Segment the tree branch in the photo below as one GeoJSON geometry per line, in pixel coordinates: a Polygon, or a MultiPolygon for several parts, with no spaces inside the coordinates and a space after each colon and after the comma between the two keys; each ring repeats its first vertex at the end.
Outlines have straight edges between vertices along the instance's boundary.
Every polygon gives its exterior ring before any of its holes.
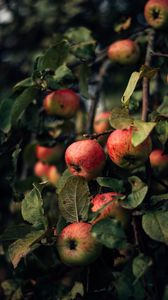
{"type": "MultiPolygon", "coordinates": [[[[147,121],[148,114],[149,98],[149,79],[146,77],[143,78],[142,89],[142,119],[143,121],[147,121]]],[[[145,65],[150,67],[152,59],[152,53],[154,45],[154,38],[155,34],[154,30],[149,31],[148,42],[146,53],[145,61],[145,65]]]]}

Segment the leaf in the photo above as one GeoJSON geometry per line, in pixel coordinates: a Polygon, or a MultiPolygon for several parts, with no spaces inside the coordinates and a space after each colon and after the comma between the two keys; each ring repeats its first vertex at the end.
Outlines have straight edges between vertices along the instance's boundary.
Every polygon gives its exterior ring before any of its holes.
{"type": "Polygon", "coordinates": [[[10,131],[11,127],[11,114],[12,108],[14,104],[14,99],[13,99],[9,97],[10,98],[7,98],[3,99],[0,103],[0,128],[3,132],[7,134],[10,131]]]}
{"type": "Polygon", "coordinates": [[[66,296],[61,299],[64,300],[72,300],[76,299],[77,295],[84,296],[84,287],[82,283],[81,282],[77,282],[77,280],[74,284],[74,285],[71,290],[66,296]]]}
{"type": "Polygon", "coordinates": [[[63,64],[57,68],[55,72],[55,75],[53,76],[54,80],[58,82],[62,81],[66,79],[73,79],[73,75],[71,71],[66,65],[67,64],[63,64]]]}
{"type": "Polygon", "coordinates": [[[33,224],[34,227],[39,228],[47,228],[47,220],[45,216],[44,217],[43,201],[39,190],[34,184],[34,188],[28,193],[26,195],[22,202],[21,208],[21,212],[24,220],[32,224],[33,224]]]}
{"type": "Polygon", "coordinates": [[[166,143],[168,139],[168,121],[159,121],[157,124],[155,129],[156,129],[157,136],[163,147],[164,147],[164,146],[166,143]]]}
{"type": "Polygon", "coordinates": [[[109,121],[111,126],[116,129],[125,129],[133,125],[133,119],[129,114],[129,112],[127,108],[123,108],[117,107],[112,109],[111,114],[109,121]]]}
{"type": "Polygon", "coordinates": [[[133,273],[136,278],[136,281],[135,279],[134,284],[146,273],[151,266],[152,265],[152,261],[150,257],[145,256],[141,253],[142,254],[138,254],[140,255],[134,258],[132,267],[133,273]]]}
{"type": "Polygon", "coordinates": [[[32,226],[30,225],[21,224],[17,225],[12,225],[5,230],[1,236],[0,234],[0,240],[2,241],[15,240],[19,239],[24,238],[26,234],[32,231],[32,226]]]}
{"type": "Polygon", "coordinates": [[[71,178],[72,176],[72,175],[67,168],[63,173],[62,176],[61,176],[56,184],[57,189],[56,191],[58,195],[64,187],[66,183],[66,182],[70,176],[71,178]]]}
{"type": "Polygon", "coordinates": [[[148,235],[154,240],[165,243],[167,246],[168,244],[168,212],[166,211],[155,211],[144,214],[142,220],[142,224],[143,228],[147,235],[148,235]]]}
{"type": "Polygon", "coordinates": [[[148,187],[141,179],[136,176],[131,176],[133,177],[129,177],[128,180],[132,187],[132,191],[128,196],[127,198],[121,201],[120,200],[120,205],[125,208],[128,209],[133,209],[140,205],[143,201],[148,191],[148,187]]]}
{"type": "Polygon", "coordinates": [[[158,203],[159,202],[168,200],[168,193],[165,194],[155,195],[154,194],[151,198],[151,200],[154,205],[158,203]]]}
{"type": "Polygon", "coordinates": [[[130,105],[129,104],[130,97],[131,97],[135,89],[138,82],[142,75],[142,71],[138,72],[136,72],[136,71],[132,73],[128,82],[127,86],[121,99],[121,102],[126,106],[130,105]]]}
{"type": "Polygon", "coordinates": [[[95,40],[93,38],[91,32],[88,28],[84,27],[80,26],[82,27],[75,28],[77,27],[74,28],[70,28],[70,29],[66,31],[65,37],[72,43],[77,43],[88,42],[90,41],[91,42],[95,40]]]}
{"type": "Polygon", "coordinates": [[[34,231],[30,233],[27,234],[24,239],[20,239],[16,241],[10,245],[8,250],[9,254],[9,257],[14,267],[15,268],[16,268],[21,259],[27,255],[32,249],[33,244],[37,243],[42,237],[44,233],[43,229],[39,231],[34,231]]]}
{"type": "Polygon", "coordinates": [[[134,120],[134,124],[132,138],[132,143],[134,147],[136,147],[140,144],[149,136],[151,132],[154,128],[156,125],[156,123],[154,122],[146,122],[139,120],[134,120]]]}
{"type": "Polygon", "coordinates": [[[81,64],[79,67],[79,84],[80,94],[85,97],[88,98],[89,98],[88,87],[88,80],[89,72],[89,68],[87,64],[81,64]]]}
{"type": "Polygon", "coordinates": [[[121,225],[116,219],[114,219],[106,218],[102,220],[93,225],[92,230],[92,235],[101,243],[108,248],[122,248],[126,246],[127,245],[126,238],[125,234],[121,225]]]}
{"type": "Polygon", "coordinates": [[[87,219],[89,203],[90,203],[89,198],[89,190],[88,185],[85,179],[78,177],[70,176],[67,180],[64,186],[61,190],[59,194],[59,205],[60,211],[62,215],[66,220],[67,221],[72,223],[74,222],[78,222],[81,218],[81,220],[85,220],[87,219]]]}
{"type": "Polygon", "coordinates": [[[15,91],[21,88],[27,88],[33,86],[33,82],[31,77],[29,77],[17,83],[13,88],[14,92],[15,91]]]}
{"type": "Polygon", "coordinates": [[[11,117],[12,124],[14,127],[22,116],[24,112],[30,103],[35,99],[37,94],[37,90],[33,87],[31,87],[24,90],[19,97],[17,97],[12,108],[11,117]]]}
{"type": "Polygon", "coordinates": [[[125,183],[121,180],[115,178],[107,177],[98,177],[96,180],[100,186],[105,187],[111,188],[113,192],[114,191],[116,192],[123,193],[125,191],[124,184],[125,183]]]}
{"type": "Polygon", "coordinates": [[[36,69],[41,71],[47,69],[55,70],[61,65],[64,63],[68,55],[70,46],[68,41],[66,40],[62,40],[62,41],[58,43],[53,47],[48,49],[44,55],[39,57],[38,58],[36,66],[36,69]]]}
{"type": "Polygon", "coordinates": [[[142,65],[140,71],[141,73],[142,71],[141,76],[146,77],[149,79],[151,79],[156,75],[159,70],[159,68],[153,68],[149,66],[145,65],[142,65]]]}

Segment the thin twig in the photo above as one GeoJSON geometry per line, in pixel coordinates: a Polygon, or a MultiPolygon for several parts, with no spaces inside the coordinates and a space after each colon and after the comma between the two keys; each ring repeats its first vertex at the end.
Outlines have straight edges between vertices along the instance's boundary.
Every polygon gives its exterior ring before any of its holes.
{"type": "MultiPolygon", "coordinates": [[[[142,105],[142,119],[143,121],[147,121],[148,115],[149,97],[149,79],[146,77],[143,78],[142,89],[142,100],[143,98],[142,105]]],[[[153,51],[154,43],[154,38],[155,34],[154,30],[151,30],[149,33],[148,43],[146,53],[145,61],[145,65],[150,67],[151,64],[152,56],[151,52],[153,51]]]]}
{"type": "Polygon", "coordinates": [[[155,53],[152,49],[151,52],[150,52],[152,56],[155,56],[164,57],[168,58],[168,54],[166,53],[156,52],[155,53]]]}

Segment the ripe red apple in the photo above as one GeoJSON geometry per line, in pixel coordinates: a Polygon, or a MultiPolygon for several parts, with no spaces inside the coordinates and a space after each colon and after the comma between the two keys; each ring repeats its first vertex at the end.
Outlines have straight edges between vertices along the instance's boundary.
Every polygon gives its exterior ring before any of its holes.
{"type": "Polygon", "coordinates": [[[48,171],[49,167],[48,165],[40,161],[38,161],[34,166],[34,174],[39,177],[47,176],[48,171]]]}
{"type": "Polygon", "coordinates": [[[65,160],[70,172],[74,175],[83,177],[89,180],[96,178],[101,172],[104,166],[106,157],[103,149],[96,140],[81,140],[71,144],[66,150],[65,155],[65,160]]]}
{"type": "Polygon", "coordinates": [[[168,156],[167,154],[163,154],[163,150],[159,149],[156,149],[152,151],[149,157],[150,158],[150,162],[151,166],[158,176],[159,175],[167,175],[168,169],[168,156]]]}
{"type": "Polygon", "coordinates": [[[109,46],[108,51],[108,57],[112,60],[118,63],[125,65],[129,64],[133,64],[137,62],[139,58],[140,54],[140,50],[138,45],[135,41],[128,39],[123,39],[125,40],[120,40],[113,43],[109,46]]]}
{"type": "Polygon", "coordinates": [[[57,145],[53,147],[46,147],[38,145],[36,145],[36,150],[35,148],[36,156],[39,160],[40,160],[44,162],[50,163],[54,163],[54,162],[59,160],[63,154],[63,148],[60,144],[57,145]]]}
{"type": "Polygon", "coordinates": [[[117,165],[122,168],[126,168],[131,170],[143,164],[148,159],[149,155],[152,150],[152,145],[150,136],[149,138],[148,136],[146,140],[136,147],[133,146],[131,142],[132,136],[132,128],[128,128],[130,129],[122,129],[124,130],[118,129],[116,130],[111,133],[107,141],[107,151],[112,161],[117,165]]]}
{"type": "Polygon", "coordinates": [[[144,9],[144,13],[146,20],[150,26],[151,26],[154,28],[159,29],[163,28],[168,27],[168,0],[149,0],[146,4],[144,9]]]}
{"type": "Polygon", "coordinates": [[[60,259],[64,264],[72,266],[72,265],[79,266],[87,265],[91,263],[97,259],[101,252],[102,247],[91,234],[91,228],[92,228],[91,224],[82,222],[76,222],[65,227],[62,231],[58,237],[57,244],[57,248],[60,258],[60,259]]]}
{"type": "Polygon", "coordinates": [[[93,128],[94,126],[94,132],[98,134],[99,134],[109,129],[110,127],[109,118],[111,114],[111,112],[107,111],[105,111],[100,113],[95,116],[94,123],[93,128]]]}
{"type": "Polygon", "coordinates": [[[129,219],[129,215],[127,210],[121,207],[117,198],[117,197],[122,196],[124,196],[120,194],[115,192],[109,192],[107,193],[99,194],[94,197],[91,201],[92,206],[91,208],[92,212],[95,212],[101,209],[102,207],[102,211],[101,211],[99,216],[93,221],[93,225],[102,219],[103,219],[109,216],[116,218],[119,222],[120,221],[123,227],[127,227],[127,226],[129,219]],[[108,205],[103,208],[104,205],[109,203],[109,205],[108,205]]]}
{"type": "Polygon", "coordinates": [[[48,115],[57,115],[66,118],[71,118],[75,114],[79,107],[79,96],[74,92],[70,89],[60,89],[62,90],[57,90],[47,95],[44,99],[43,106],[48,115]]]}
{"type": "Polygon", "coordinates": [[[55,185],[60,177],[60,174],[56,166],[52,165],[54,166],[49,166],[47,173],[47,175],[46,173],[48,179],[51,184],[55,185]]]}

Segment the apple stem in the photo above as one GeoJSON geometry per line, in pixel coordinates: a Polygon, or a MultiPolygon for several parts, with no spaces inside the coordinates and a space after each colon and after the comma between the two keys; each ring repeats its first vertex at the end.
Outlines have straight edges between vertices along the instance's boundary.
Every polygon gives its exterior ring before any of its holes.
{"type": "MultiPolygon", "coordinates": [[[[148,117],[148,113],[149,99],[149,79],[146,77],[143,78],[142,89],[142,119],[143,121],[147,121],[148,117]]],[[[155,31],[152,29],[151,29],[148,35],[148,42],[146,51],[145,64],[145,65],[150,67],[152,59],[152,52],[154,47],[154,43],[155,31]]]]}

